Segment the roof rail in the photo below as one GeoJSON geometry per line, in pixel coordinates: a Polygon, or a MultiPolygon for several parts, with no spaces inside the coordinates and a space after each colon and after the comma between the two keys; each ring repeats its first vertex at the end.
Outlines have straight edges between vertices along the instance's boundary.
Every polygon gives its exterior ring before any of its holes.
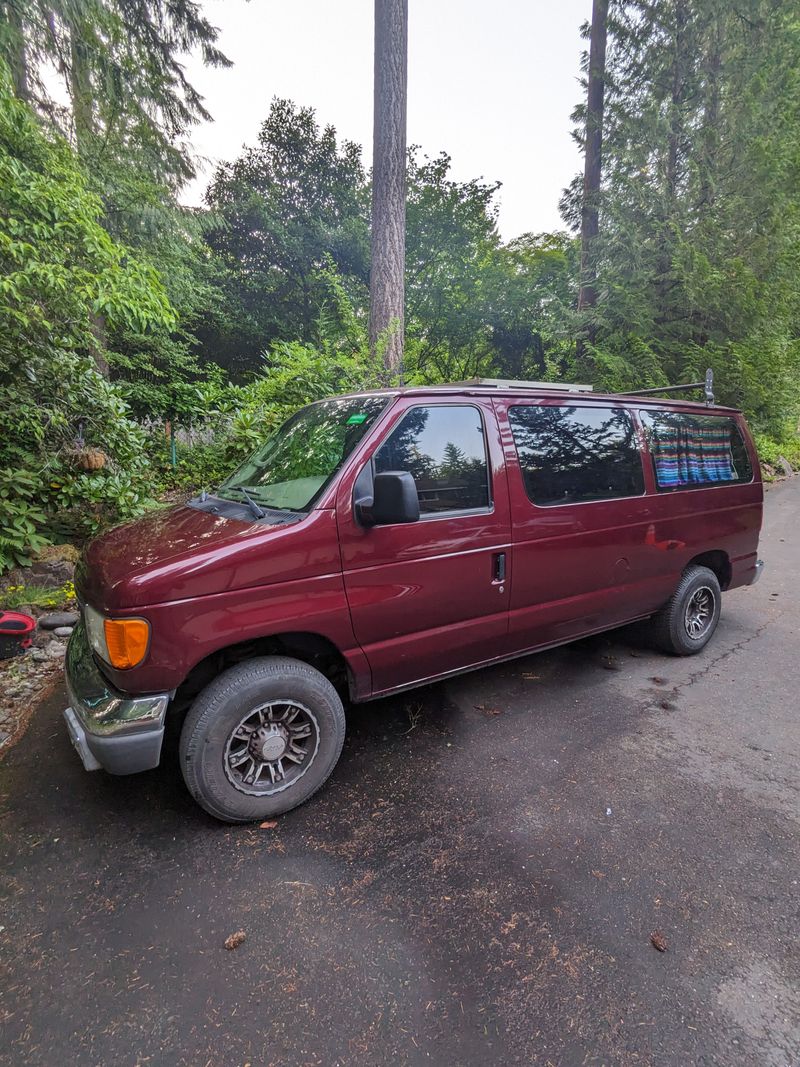
{"type": "Polygon", "coordinates": [[[468,380],[455,382],[445,384],[460,387],[485,387],[503,389],[509,388],[532,389],[550,391],[587,393],[593,391],[593,386],[588,384],[543,382],[537,381],[476,377],[468,380]]]}
{"type": "Polygon", "coordinates": [[[713,371],[710,367],[706,372],[705,380],[700,382],[635,390],[616,394],[622,396],[633,396],[656,395],[671,392],[688,391],[698,389],[703,389],[706,403],[709,407],[715,404],[713,371]]]}

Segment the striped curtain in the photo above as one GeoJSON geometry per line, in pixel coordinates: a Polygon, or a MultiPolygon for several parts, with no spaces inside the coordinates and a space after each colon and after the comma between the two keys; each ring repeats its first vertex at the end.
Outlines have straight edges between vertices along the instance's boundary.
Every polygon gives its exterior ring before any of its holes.
{"type": "Polygon", "coordinates": [[[727,419],[715,424],[709,419],[694,419],[690,416],[683,416],[679,420],[659,421],[651,436],[651,450],[653,455],[659,488],[671,488],[700,484],[728,482],[738,480],[731,451],[730,426],[727,419]]]}

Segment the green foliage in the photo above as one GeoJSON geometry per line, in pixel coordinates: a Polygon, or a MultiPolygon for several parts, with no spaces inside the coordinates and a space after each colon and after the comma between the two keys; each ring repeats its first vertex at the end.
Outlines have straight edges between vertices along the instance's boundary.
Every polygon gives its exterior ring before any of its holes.
{"type": "MultiPolygon", "coordinates": [[[[207,194],[213,217],[205,236],[214,253],[211,267],[226,310],[214,310],[195,330],[198,341],[239,378],[258,367],[263,352],[289,339],[319,351],[333,324],[349,340],[365,318],[367,304],[369,192],[358,145],[338,142],[333,127],[318,128],[313,111],[276,99],[255,146],[217,172],[207,194]],[[334,271],[342,300],[330,301],[330,272],[334,271]],[[345,303],[350,310],[343,320],[339,314],[345,303]]],[[[525,236],[505,247],[497,234],[494,198],[499,185],[478,181],[454,181],[448,155],[422,159],[411,149],[408,166],[405,374],[408,380],[429,381],[462,379],[480,374],[525,375],[559,374],[564,369],[574,293],[574,244],[564,235],[525,236]]]]}
{"type": "MultiPolygon", "coordinates": [[[[600,236],[597,247],[600,298],[596,308],[584,313],[580,328],[594,327],[595,348],[587,348],[588,365],[576,373],[591,373],[600,384],[644,385],[700,379],[707,365],[714,368],[720,399],[744,408],[755,425],[775,435],[786,414],[800,410],[798,327],[800,323],[800,136],[800,32],[792,0],[747,0],[737,7],[714,0],[668,0],[656,5],[639,0],[616,0],[610,11],[600,236]]],[[[580,183],[576,180],[564,201],[566,219],[576,224],[580,209],[580,183]]],[[[575,113],[579,123],[586,118],[582,108],[575,113]]]]}
{"type": "Polygon", "coordinates": [[[0,566],[0,573],[13,566],[27,563],[31,554],[46,544],[46,539],[37,532],[46,517],[37,500],[39,485],[38,480],[25,470],[0,469],[0,566]]]}
{"type": "Polygon", "coordinates": [[[295,107],[290,101],[275,99],[259,132],[257,146],[246,149],[237,161],[220,166],[206,194],[213,216],[205,239],[215,254],[216,283],[224,294],[228,310],[198,332],[202,341],[213,348],[216,360],[237,373],[257,366],[262,353],[276,340],[291,338],[306,344],[317,344],[320,307],[327,295],[322,271],[332,262],[352,298],[363,306],[368,275],[368,195],[359,146],[349,142],[338,143],[334,127],[319,128],[312,109],[295,107]]]}
{"type": "Polygon", "coordinates": [[[0,9],[0,55],[14,71],[18,94],[37,104],[44,118],[55,120],[66,137],[74,133],[83,163],[105,174],[109,163],[131,167],[158,182],[179,182],[194,174],[189,151],[180,138],[197,121],[210,118],[198,93],[187,79],[184,67],[185,54],[197,49],[208,66],[230,66],[230,62],[216,46],[218,31],[203,17],[195,0],[9,0],[0,9]],[[65,109],[54,86],[53,72],[62,80],[70,105],[65,109]]]}
{"type": "Polygon", "coordinates": [[[172,313],[156,272],[112,240],[100,223],[102,206],[89,189],[66,143],[45,133],[25,105],[12,97],[7,72],[0,68],[0,465],[16,473],[4,483],[7,502],[0,523],[17,562],[23,561],[40,541],[35,532],[44,523],[63,522],[75,508],[79,528],[93,531],[111,514],[123,516],[136,513],[144,503],[143,432],[129,419],[127,405],[96,367],[105,361],[100,323],[139,330],[172,325],[172,313]],[[103,451],[108,463],[91,475],[80,472],[81,427],[86,444],[103,451]]]}
{"type": "Polygon", "coordinates": [[[800,471],[800,436],[797,432],[797,427],[790,422],[784,425],[776,438],[763,433],[755,432],[754,437],[760,460],[772,467],[776,467],[781,458],[785,459],[795,471],[800,471]]]}
{"type": "Polygon", "coordinates": [[[201,214],[180,208],[174,200],[178,189],[195,172],[185,133],[198,120],[210,118],[201,98],[187,79],[183,65],[186,52],[199,51],[206,65],[230,65],[215,44],[219,31],[209,23],[194,0],[64,0],[54,2],[7,0],[0,2],[0,60],[4,55],[13,69],[17,95],[36,108],[42,120],[72,141],[90,189],[101,199],[103,227],[115,241],[135,250],[138,263],[158,270],[177,319],[171,323],[106,322],[98,316],[94,331],[106,354],[110,374],[138,416],[179,414],[182,388],[201,376],[194,347],[197,320],[220,306],[211,282],[201,214]]]}
{"type": "Polygon", "coordinates": [[[171,467],[168,440],[160,433],[150,445],[149,453],[161,488],[194,490],[216,486],[298,408],[311,402],[337,394],[374,388],[384,383],[380,352],[372,358],[364,328],[330,259],[318,270],[315,282],[321,298],[314,329],[318,339],[316,346],[295,341],[275,341],[263,356],[260,372],[243,385],[228,385],[218,374],[191,388],[192,417],[184,422],[196,429],[196,440],[189,448],[178,443],[176,468],[171,467]]]}
{"type": "Polygon", "coordinates": [[[58,609],[66,610],[75,606],[75,591],[74,584],[70,581],[63,586],[55,588],[32,584],[9,585],[4,588],[0,588],[0,601],[6,610],[13,611],[22,607],[33,606],[50,610],[58,609]]]}

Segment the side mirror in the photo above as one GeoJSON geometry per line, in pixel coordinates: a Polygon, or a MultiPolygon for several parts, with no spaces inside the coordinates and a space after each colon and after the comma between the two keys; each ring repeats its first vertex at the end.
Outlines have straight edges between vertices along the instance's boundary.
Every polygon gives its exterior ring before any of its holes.
{"type": "Polygon", "coordinates": [[[375,474],[373,482],[373,499],[370,507],[366,501],[359,501],[358,511],[361,521],[368,525],[385,525],[416,522],[420,516],[419,501],[415,483],[411,474],[404,471],[391,471],[375,474]]]}

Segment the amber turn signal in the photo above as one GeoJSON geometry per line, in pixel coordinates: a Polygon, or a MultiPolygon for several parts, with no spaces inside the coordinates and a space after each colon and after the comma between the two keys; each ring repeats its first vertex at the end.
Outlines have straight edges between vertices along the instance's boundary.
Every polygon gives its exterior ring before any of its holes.
{"type": "Polygon", "coordinates": [[[145,619],[104,619],[104,628],[109,664],[118,669],[129,669],[141,663],[147,651],[150,627],[145,619]]]}

